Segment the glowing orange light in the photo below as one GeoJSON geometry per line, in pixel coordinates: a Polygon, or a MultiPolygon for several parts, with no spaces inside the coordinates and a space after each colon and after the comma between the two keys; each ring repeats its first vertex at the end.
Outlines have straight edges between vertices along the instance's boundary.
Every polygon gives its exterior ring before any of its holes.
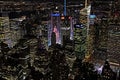
{"type": "Polygon", "coordinates": [[[62,16],[61,19],[64,20],[65,18],[66,17],[62,16]]]}

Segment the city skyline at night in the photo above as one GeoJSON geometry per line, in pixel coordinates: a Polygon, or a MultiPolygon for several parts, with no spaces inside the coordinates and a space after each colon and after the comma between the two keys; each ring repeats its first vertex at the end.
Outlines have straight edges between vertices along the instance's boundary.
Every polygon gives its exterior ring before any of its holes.
{"type": "Polygon", "coordinates": [[[120,0],[18,0],[0,0],[0,80],[120,80],[120,0]]]}

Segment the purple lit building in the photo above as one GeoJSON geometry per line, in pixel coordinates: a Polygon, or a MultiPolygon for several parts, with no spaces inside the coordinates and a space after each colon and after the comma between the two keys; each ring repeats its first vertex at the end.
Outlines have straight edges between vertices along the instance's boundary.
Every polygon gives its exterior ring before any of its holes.
{"type": "Polygon", "coordinates": [[[57,44],[61,44],[61,35],[60,22],[60,13],[55,12],[57,13],[52,13],[51,15],[51,19],[50,24],[48,30],[48,46],[50,46],[52,42],[51,40],[52,34],[52,32],[54,32],[56,37],[56,42],[57,44]]]}

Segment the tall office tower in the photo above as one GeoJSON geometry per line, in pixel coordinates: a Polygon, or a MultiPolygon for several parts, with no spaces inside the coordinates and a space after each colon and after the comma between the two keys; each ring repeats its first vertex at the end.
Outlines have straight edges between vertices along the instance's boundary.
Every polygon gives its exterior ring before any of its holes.
{"type": "Polygon", "coordinates": [[[109,25],[108,27],[109,22],[108,22],[111,11],[111,9],[113,6],[112,5],[112,1],[106,1],[100,0],[96,0],[92,2],[91,11],[91,13],[96,15],[96,20],[94,25],[93,25],[95,29],[94,42],[94,50],[95,56],[93,56],[97,58],[95,59],[106,60],[107,58],[107,45],[108,35],[108,31],[109,25]]]}
{"type": "Polygon", "coordinates": [[[86,58],[90,58],[89,57],[91,53],[90,52],[90,44],[89,46],[90,42],[90,34],[89,36],[90,32],[89,27],[89,22],[90,22],[89,18],[91,7],[90,5],[86,5],[85,8],[84,8],[80,10],[79,19],[78,18],[79,21],[76,25],[75,23],[74,30],[75,30],[74,33],[75,47],[75,52],[78,57],[82,59],[86,58]]]}
{"type": "Polygon", "coordinates": [[[87,38],[86,33],[86,27],[81,24],[76,24],[74,28],[74,41],[75,45],[74,43],[75,49],[75,53],[78,58],[83,59],[85,58],[86,50],[86,36],[87,38]]]}
{"type": "Polygon", "coordinates": [[[116,2],[118,3],[114,3],[113,5],[115,9],[114,12],[110,13],[112,14],[110,15],[114,17],[110,19],[112,19],[112,21],[113,22],[109,23],[108,30],[108,38],[107,45],[108,43],[107,48],[108,57],[109,61],[115,63],[120,64],[120,21],[119,17],[120,17],[119,9],[120,3],[119,5],[120,2],[116,2]]]}
{"type": "Polygon", "coordinates": [[[9,22],[9,17],[0,17],[0,40],[7,44],[8,44],[9,47],[13,46],[11,44],[11,36],[9,22]]]}
{"type": "Polygon", "coordinates": [[[119,25],[113,24],[115,25],[109,25],[108,34],[108,38],[107,45],[108,43],[107,48],[108,58],[110,62],[114,62],[115,63],[120,64],[120,29],[119,25]]]}
{"type": "Polygon", "coordinates": [[[52,36],[51,37],[52,33],[53,32],[54,32],[56,36],[56,44],[61,44],[61,31],[60,27],[61,29],[60,22],[60,15],[59,11],[53,11],[55,12],[51,13],[51,19],[50,24],[48,30],[48,46],[50,46],[52,42],[51,40],[52,36]]]}

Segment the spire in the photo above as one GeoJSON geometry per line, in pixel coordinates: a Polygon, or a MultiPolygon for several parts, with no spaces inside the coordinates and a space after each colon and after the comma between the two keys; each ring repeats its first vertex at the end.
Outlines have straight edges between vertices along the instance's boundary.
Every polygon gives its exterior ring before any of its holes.
{"type": "Polygon", "coordinates": [[[66,16],[66,0],[64,0],[64,16],[66,16]]]}

